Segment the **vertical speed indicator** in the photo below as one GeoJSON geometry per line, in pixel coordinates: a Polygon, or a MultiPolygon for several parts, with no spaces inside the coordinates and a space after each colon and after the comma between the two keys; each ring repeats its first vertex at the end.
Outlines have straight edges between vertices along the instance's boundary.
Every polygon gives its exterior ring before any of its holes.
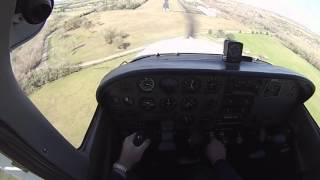
{"type": "Polygon", "coordinates": [[[184,91],[189,92],[196,92],[199,88],[200,90],[201,85],[201,81],[197,79],[193,78],[189,78],[191,79],[185,79],[183,82],[182,86],[184,91]]]}
{"type": "Polygon", "coordinates": [[[150,92],[154,89],[155,85],[155,81],[151,78],[146,77],[142,79],[138,82],[139,89],[140,88],[142,91],[146,92],[150,92]]]}

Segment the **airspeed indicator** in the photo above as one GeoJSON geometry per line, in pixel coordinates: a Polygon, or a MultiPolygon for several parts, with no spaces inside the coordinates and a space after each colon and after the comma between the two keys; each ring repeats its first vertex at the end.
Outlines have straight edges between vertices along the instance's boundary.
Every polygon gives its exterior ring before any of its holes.
{"type": "Polygon", "coordinates": [[[150,92],[154,89],[155,85],[155,81],[151,78],[146,78],[148,77],[141,79],[138,84],[139,88],[143,91],[146,92],[150,92]]]}

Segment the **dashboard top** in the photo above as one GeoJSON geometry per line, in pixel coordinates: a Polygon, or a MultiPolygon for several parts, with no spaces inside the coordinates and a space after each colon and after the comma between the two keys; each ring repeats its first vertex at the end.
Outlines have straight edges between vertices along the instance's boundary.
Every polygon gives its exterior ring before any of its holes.
{"type": "Polygon", "coordinates": [[[226,64],[223,60],[223,55],[203,54],[168,54],[162,55],[147,56],[134,59],[132,62],[120,66],[112,71],[103,78],[97,91],[97,99],[99,103],[103,103],[106,89],[114,83],[122,79],[130,77],[139,76],[161,75],[165,76],[170,74],[171,76],[175,74],[189,76],[206,74],[212,76],[224,76],[260,78],[265,78],[284,79],[293,80],[300,85],[300,95],[298,99],[302,103],[311,97],[315,90],[314,84],[309,80],[303,76],[287,69],[269,64],[261,61],[256,61],[250,62],[242,61],[238,70],[231,70],[226,68],[226,64]]]}

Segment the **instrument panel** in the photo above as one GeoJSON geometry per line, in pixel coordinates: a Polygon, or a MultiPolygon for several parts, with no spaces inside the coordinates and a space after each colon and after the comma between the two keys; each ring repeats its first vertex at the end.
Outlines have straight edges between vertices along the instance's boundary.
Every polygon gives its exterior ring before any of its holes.
{"type": "MultiPolygon", "coordinates": [[[[177,151],[181,150],[179,154],[194,154],[194,150],[187,151],[187,149],[197,149],[207,142],[209,138],[214,136],[226,143],[241,143],[248,134],[251,128],[256,134],[257,127],[281,123],[293,107],[299,96],[299,87],[295,80],[278,78],[235,76],[205,74],[189,75],[174,73],[167,73],[165,74],[146,74],[126,77],[119,80],[115,81],[104,91],[105,95],[104,105],[109,111],[111,117],[118,129],[117,130],[122,138],[134,132],[144,132],[154,143],[157,149],[161,151],[177,151]]],[[[259,136],[250,134],[250,136],[259,136]]]]}
{"type": "Polygon", "coordinates": [[[149,167],[151,163],[160,169],[170,164],[185,164],[201,162],[205,162],[204,153],[205,147],[213,136],[222,142],[227,147],[229,161],[241,169],[243,164],[237,166],[237,162],[253,162],[247,168],[239,170],[244,174],[251,174],[252,168],[257,167],[256,162],[267,158],[267,153],[275,155],[278,163],[283,156],[283,162],[288,162],[287,159],[293,160],[290,152],[292,132],[289,126],[291,112],[307,100],[314,92],[314,85],[307,79],[286,69],[259,62],[241,62],[238,69],[229,69],[221,55],[196,54],[169,54],[167,55],[158,55],[139,58],[110,72],[102,81],[97,91],[97,99],[100,107],[105,114],[112,130],[114,153],[114,158],[120,150],[124,138],[132,133],[137,132],[136,144],[141,144],[141,139],[150,138],[151,143],[142,160],[143,167],[149,167]]]}
{"type": "Polygon", "coordinates": [[[294,80],[286,79],[267,78],[241,77],[217,75],[198,75],[194,76],[174,75],[144,75],[146,76],[131,77],[125,78],[116,82],[105,92],[107,95],[105,104],[114,111],[138,113],[142,117],[145,115],[158,113],[159,116],[167,116],[167,118],[173,115],[181,113],[193,113],[199,115],[210,114],[213,116],[220,116],[225,119],[230,118],[242,118],[255,114],[251,109],[257,104],[263,105],[265,101],[266,108],[272,100],[274,105],[281,104],[289,105],[294,103],[297,99],[299,95],[299,87],[294,80]]]}

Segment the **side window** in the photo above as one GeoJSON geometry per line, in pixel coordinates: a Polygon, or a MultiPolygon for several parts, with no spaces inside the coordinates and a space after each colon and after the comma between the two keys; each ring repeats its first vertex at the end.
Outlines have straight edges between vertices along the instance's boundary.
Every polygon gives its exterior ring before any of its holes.
{"type": "Polygon", "coordinates": [[[16,163],[10,159],[6,156],[0,151],[0,180],[41,180],[43,179],[29,171],[20,165],[16,163]]]}
{"type": "MultiPolygon", "coordinates": [[[[142,36],[131,33],[136,31],[133,27],[126,29],[123,24],[113,25],[108,22],[110,17],[106,11],[117,12],[112,10],[131,11],[146,2],[145,0],[124,0],[120,1],[114,0],[93,1],[82,0],[74,4],[74,1],[65,1],[57,0],[53,11],[42,30],[32,39],[11,52],[11,63],[17,81],[26,95],[56,129],[76,148],[80,146],[94,114],[97,104],[95,96],[96,90],[102,78],[109,72],[124,62],[132,59],[136,55],[143,44],[136,37],[142,36]]],[[[116,19],[121,17],[115,14],[111,19],[116,19]]]]}

